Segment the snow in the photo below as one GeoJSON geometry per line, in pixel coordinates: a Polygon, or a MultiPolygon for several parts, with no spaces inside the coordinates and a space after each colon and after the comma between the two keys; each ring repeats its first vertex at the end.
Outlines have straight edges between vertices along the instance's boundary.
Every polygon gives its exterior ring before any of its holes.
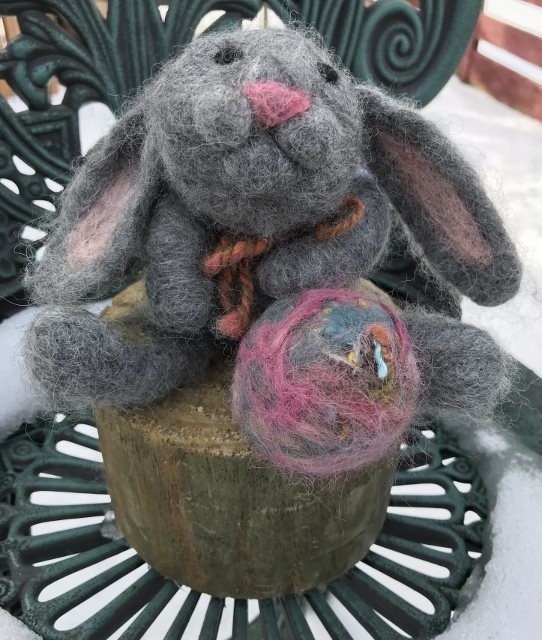
{"type": "MultiPolygon", "coordinates": [[[[22,357],[22,334],[39,310],[35,307],[29,307],[9,318],[0,324],[0,441],[16,430],[22,422],[32,420],[40,410],[35,391],[32,387],[22,357]]],[[[83,155],[107,132],[114,122],[114,117],[110,109],[102,104],[94,102],[84,105],[79,112],[81,151],[83,155]]],[[[101,311],[110,301],[88,305],[89,310],[101,311]]],[[[16,108],[21,99],[14,98],[9,101],[12,108],[16,108]]]]}
{"type": "Polygon", "coordinates": [[[479,171],[487,189],[498,206],[509,232],[517,246],[524,266],[524,275],[520,291],[514,299],[498,307],[484,309],[466,298],[463,302],[463,320],[488,330],[507,351],[542,377],[542,123],[512,109],[474,88],[463,84],[454,76],[444,89],[424,110],[425,114],[435,122],[460,148],[479,171]]]}
{"type": "Polygon", "coordinates": [[[26,627],[23,623],[4,610],[0,608],[0,640],[40,640],[42,637],[37,635],[26,627]]]}
{"type": "Polygon", "coordinates": [[[542,519],[539,511],[531,507],[542,502],[542,471],[518,468],[507,469],[499,483],[492,532],[492,557],[486,566],[483,581],[470,604],[445,633],[440,636],[438,640],[472,640],[479,637],[488,640],[510,640],[514,638],[525,640],[539,638],[540,609],[539,586],[542,573],[542,554],[540,550],[540,536],[542,532],[542,519]]]}
{"type": "Polygon", "coordinates": [[[459,608],[449,629],[438,637],[438,640],[533,640],[540,638],[540,577],[542,573],[542,512],[538,507],[542,502],[542,457],[525,449],[498,424],[484,426],[484,431],[477,431],[474,424],[471,431],[463,428],[458,435],[460,442],[475,460],[488,490],[490,502],[494,502],[484,553],[479,566],[463,590],[470,594],[463,611],[459,608]]]}
{"type": "MultiPolygon", "coordinates": [[[[498,102],[489,96],[452,78],[446,87],[425,111],[460,148],[482,172],[482,179],[503,215],[505,223],[519,250],[524,266],[524,275],[519,294],[512,301],[495,308],[483,308],[468,300],[463,301],[463,319],[490,332],[503,348],[538,374],[542,375],[542,156],[542,124],[498,102]]],[[[449,629],[439,636],[437,640],[534,640],[540,638],[540,582],[542,574],[542,513],[537,505],[542,504],[542,458],[523,447],[504,424],[495,423],[473,425],[460,429],[457,434],[461,447],[470,454],[487,487],[492,509],[484,554],[463,590],[464,609],[459,608],[449,629]]]]}

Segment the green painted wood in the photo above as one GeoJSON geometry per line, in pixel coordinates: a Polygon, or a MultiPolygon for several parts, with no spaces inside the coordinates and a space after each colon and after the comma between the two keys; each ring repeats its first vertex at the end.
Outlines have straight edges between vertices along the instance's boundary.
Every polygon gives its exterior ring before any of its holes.
{"type": "MultiPolygon", "coordinates": [[[[156,592],[164,585],[165,581],[161,576],[152,570],[148,570],[143,576],[107,604],[100,612],[100,616],[93,616],[75,628],[72,635],[87,640],[103,640],[119,629],[133,616],[150,601],[156,592]]],[[[137,637],[137,628],[131,628],[131,635],[132,640],[137,637]]],[[[150,609],[142,620],[152,621],[150,609]]]]}
{"type": "Polygon", "coordinates": [[[441,89],[456,69],[468,44],[482,6],[482,0],[458,1],[420,0],[418,9],[403,0],[381,0],[366,6],[365,2],[354,0],[312,0],[269,0],[268,5],[286,22],[292,19],[317,29],[322,35],[327,45],[335,50],[344,63],[358,79],[387,87],[396,95],[405,95],[422,104],[427,104],[441,89]]]}
{"type": "Polygon", "coordinates": [[[263,640],[281,640],[277,618],[273,602],[270,598],[265,600],[261,600],[259,604],[260,612],[261,629],[263,638],[263,640]]]}
{"type": "MultiPolygon", "coordinates": [[[[0,79],[5,80],[28,109],[17,113],[5,99],[0,98],[0,179],[8,180],[18,193],[0,182],[0,298],[21,299],[23,288],[21,276],[29,253],[19,238],[21,227],[26,224],[39,226],[39,220],[47,213],[39,201],[53,203],[55,193],[45,178],[64,186],[70,178],[72,161],[80,152],[78,113],[81,106],[90,101],[104,102],[114,113],[120,110],[124,101],[153,74],[175,49],[190,41],[201,18],[210,10],[223,9],[226,13],[212,28],[228,27],[242,19],[254,17],[263,4],[261,0],[170,0],[165,20],[161,20],[156,0],[110,0],[107,18],[103,18],[91,0],[0,0],[0,15],[17,16],[21,32],[0,54],[0,79]],[[61,104],[51,104],[47,85],[54,76],[67,88],[61,104]],[[13,161],[13,155],[23,160],[33,173],[29,176],[13,161]]],[[[459,1],[421,0],[419,11],[402,0],[380,0],[367,7],[361,0],[269,0],[269,6],[286,21],[295,19],[320,31],[328,45],[336,50],[346,66],[360,79],[389,87],[393,92],[406,95],[425,104],[439,91],[457,66],[473,30],[483,0],[459,1]]],[[[380,276],[380,284],[410,297],[426,295],[426,280],[415,288],[410,284],[414,262],[409,258],[401,269],[401,261],[391,260],[380,276]]],[[[5,315],[10,311],[3,305],[0,314],[5,315]]]]}
{"type": "Polygon", "coordinates": [[[299,596],[295,595],[291,595],[281,598],[281,602],[289,627],[294,638],[298,638],[300,640],[315,640],[314,636],[311,631],[299,602],[299,596]]]}
{"type": "Polygon", "coordinates": [[[201,631],[199,636],[200,640],[216,640],[218,633],[223,609],[225,602],[223,598],[211,598],[206,613],[201,631]]]}
{"type": "Polygon", "coordinates": [[[118,640],[134,640],[143,636],[153,623],[161,612],[178,590],[178,588],[172,581],[163,581],[163,584],[157,590],[144,609],[144,613],[140,614],[124,632],[118,640]]]}
{"type": "Polygon", "coordinates": [[[178,640],[184,632],[200,599],[200,594],[194,591],[190,591],[177,614],[170,628],[164,638],[164,640],[178,640]]]}
{"type": "Polygon", "coordinates": [[[350,588],[346,576],[329,585],[329,590],[349,612],[368,632],[374,638],[378,638],[378,640],[398,640],[403,637],[396,632],[391,628],[376,614],[374,609],[368,604],[360,594],[350,588]]]}
{"type": "Polygon", "coordinates": [[[328,632],[334,640],[354,640],[345,628],[329,604],[323,592],[317,589],[313,589],[305,594],[307,600],[328,632]]]}
{"type": "Polygon", "coordinates": [[[248,640],[248,604],[246,600],[235,599],[232,629],[232,635],[237,640],[248,640]]]}
{"type": "Polygon", "coordinates": [[[506,419],[507,428],[516,433],[524,445],[541,455],[542,455],[542,379],[521,363],[516,362],[516,376],[514,380],[514,389],[503,403],[502,411],[506,419]]]}

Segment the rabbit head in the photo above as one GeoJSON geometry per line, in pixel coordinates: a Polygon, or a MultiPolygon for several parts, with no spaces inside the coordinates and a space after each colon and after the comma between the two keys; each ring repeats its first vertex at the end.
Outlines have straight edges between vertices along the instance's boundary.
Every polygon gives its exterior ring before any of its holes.
{"type": "Polygon", "coordinates": [[[359,105],[355,81],[315,42],[292,30],[261,30],[204,38],[193,42],[164,71],[145,95],[145,110],[150,140],[160,157],[168,182],[187,204],[192,213],[205,218],[218,227],[237,233],[274,238],[314,223],[339,207],[349,188],[360,156],[359,105]]]}

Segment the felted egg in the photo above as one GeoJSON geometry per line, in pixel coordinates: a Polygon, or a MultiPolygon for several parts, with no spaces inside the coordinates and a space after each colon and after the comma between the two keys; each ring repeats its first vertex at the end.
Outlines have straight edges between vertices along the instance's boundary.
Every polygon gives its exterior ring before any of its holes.
{"type": "Polygon", "coordinates": [[[239,346],[233,384],[233,413],[255,451],[278,467],[308,475],[333,475],[356,469],[388,455],[394,450],[415,413],[419,387],[419,374],[407,331],[396,312],[372,294],[319,288],[273,303],[252,327],[239,346]]]}

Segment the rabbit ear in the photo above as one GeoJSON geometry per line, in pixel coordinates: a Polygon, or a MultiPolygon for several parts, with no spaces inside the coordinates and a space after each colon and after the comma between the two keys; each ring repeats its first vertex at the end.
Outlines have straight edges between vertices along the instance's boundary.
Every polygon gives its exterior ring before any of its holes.
{"type": "Polygon", "coordinates": [[[463,293],[478,303],[489,306],[497,305],[509,299],[518,291],[521,275],[521,268],[516,251],[503,226],[499,216],[485,192],[477,175],[448,139],[414,109],[404,103],[386,96],[374,87],[362,86],[360,90],[363,116],[369,143],[369,165],[434,268],[463,293]]]}
{"type": "Polygon", "coordinates": [[[43,257],[29,270],[28,285],[34,302],[72,303],[84,299],[101,297],[123,282],[130,265],[135,263],[142,252],[142,239],[146,218],[157,190],[157,170],[155,157],[148,148],[142,108],[136,105],[119,120],[105,138],[92,148],[58,200],[58,217],[53,221],[54,227],[47,240],[43,257]]]}

